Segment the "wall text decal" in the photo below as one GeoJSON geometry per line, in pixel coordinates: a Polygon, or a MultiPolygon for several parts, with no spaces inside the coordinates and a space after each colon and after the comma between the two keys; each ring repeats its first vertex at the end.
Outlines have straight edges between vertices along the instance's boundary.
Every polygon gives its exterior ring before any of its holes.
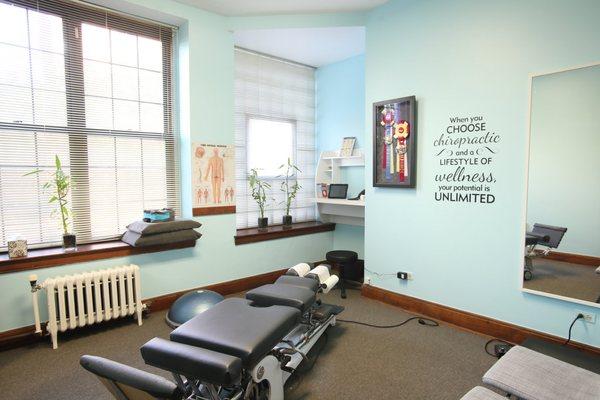
{"type": "Polygon", "coordinates": [[[486,120],[481,116],[470,116],[468,117],[450,117],[448,125],[444,128],[444,132],[434,140],[435,156],[438,170],[435,174],[435,200],[441,202],[481,203],[490,204],[495,202],[494,188],[496,181],[493,169],[494,157],[498,154],[497,146],[501,139],[499,134],[488,129],[486,120]]]}

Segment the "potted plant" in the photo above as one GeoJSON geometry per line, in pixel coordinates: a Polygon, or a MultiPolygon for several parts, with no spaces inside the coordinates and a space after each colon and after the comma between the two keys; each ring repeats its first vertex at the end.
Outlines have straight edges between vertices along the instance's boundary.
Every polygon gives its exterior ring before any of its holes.
{"type": "Polygon", "coordinates": [[[266,231],[268,226],[268,217],[265,217],[265,210],[267,202],[266,190],[270,190],[271,186],[268,182],[264,181],[259,177],[257,169],[251,169],[251,172],[248,178],[252,196],[259,206],[260,216],[258,219],[258,231],[266,231]]]}
{"type": "MultiPolygon", "coordinates": [[[[54,210],[52,214],[59,213],[61,226],[63,233],[63,248],[68,249],[72,249],[76,248],[76,235],[70,232],[69,229],[70,218],[73,214],[68,206],[68,196],[72,186],[70,176],[63,171],[61,162],[59,157],[55,154],[55,170],[52,174],[52,179],[42,185],[43,189],[51,189],[52,193],[48,203],[56,203],[58,210],[54,210]]],[[[25,175],[38,174],[43,171],[39,169],[37,169],[25,175]]]]}
{"type": "Polygon", "coordinates": [[[290,158],[287,158],[287,164],[280,165],[280,169],[285,169],[285,174],[279,177],[286,177],[281,183],[280,190],[285,193],[285,214],[282,219],[284,229],[288,229],[291,228],[292,222],[292,217],[290,214],[290,210],[292,202],[295,198],[301,186],[295,178],[292,185],[290,181],[294,174],[301,171],[297,166],[292,163],[290,158]]]}

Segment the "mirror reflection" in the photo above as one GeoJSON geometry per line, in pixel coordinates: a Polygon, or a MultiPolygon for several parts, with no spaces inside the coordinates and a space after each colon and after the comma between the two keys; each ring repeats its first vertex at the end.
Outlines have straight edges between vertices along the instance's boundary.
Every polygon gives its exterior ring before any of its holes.
{"type": "Polygon", "coordinates": [[[531,82],[529,185],[528,192],[526,247],[523,276],[523,288],[587,302],[600,307],[600,92],[600,64],[553,73],[534,76],[531,82]]]}

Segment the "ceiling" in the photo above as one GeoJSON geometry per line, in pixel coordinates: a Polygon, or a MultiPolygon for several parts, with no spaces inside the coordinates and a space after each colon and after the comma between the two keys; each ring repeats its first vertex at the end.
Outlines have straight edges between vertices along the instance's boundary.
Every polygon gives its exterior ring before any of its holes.
{"type": "Polygon", "coordinates": [[[365,49],[365,31],[363,27],[336,27],[330,28],[271,29],[234,31],[234,41],[236,46],[316,67],[333,63],[364,53],[365,49]]]}
{"type": "Polygon", "coordinates": [[[228,16],[268,15],[269,14],[297,14],[359,11],[368,10],[387,2],[389,0],[175,0],[179,2],[198,7],[205,10],[228,16]]]}

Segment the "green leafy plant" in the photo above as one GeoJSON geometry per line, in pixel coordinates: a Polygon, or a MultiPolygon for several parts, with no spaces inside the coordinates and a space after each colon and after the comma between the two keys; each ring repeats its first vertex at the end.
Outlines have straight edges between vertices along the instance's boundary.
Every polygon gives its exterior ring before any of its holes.
{"type": "Polygon", "coordinates": [[[286,209],[285,215],[290,215],[290,210],[292,202],[295,198],[298,192],[301,188],[301,186],[295,178],[291,184],[291,182],[293,177],[296,172],[302,172],[297,166],[292,163],[289,157],[286,164],[283,164],[278,168],[285,171],[280,177],[285,178],[281,183],[280,190],[285,193],[286,197],[285,202],[286,209]]]}
{"type": "MultiPolygon", "coordinates": [[[[69,224],[72,214],[71,210],[68,206],[68,196],[72,187],[71,178],[63,171],[61,162],[59,157],[55,154],[55,169],[51,176],[53,178],[49,181],[44,183],[42,187],[46,190],[50,190],[52,193],[48,203],[56,203],[58,210],[53,210],[53,216],[59,211],[61,225],[64,235],[69,234],[69,224]]],[[[37,169],[24,175],[40,174],[44,170],[37,169]]]]}
{"type": "Polygon", "coordinates": [[[265,181],[260,178],[257,169],[251,169],[248,179],[249,185],[251,189],[251,194],[253,198],[257,203],[259,207],[260,211],[260,218],[264,218],[265,209],[267,204],[267,199],[266,190],[271,190],[271,185],[265,181]]]}

